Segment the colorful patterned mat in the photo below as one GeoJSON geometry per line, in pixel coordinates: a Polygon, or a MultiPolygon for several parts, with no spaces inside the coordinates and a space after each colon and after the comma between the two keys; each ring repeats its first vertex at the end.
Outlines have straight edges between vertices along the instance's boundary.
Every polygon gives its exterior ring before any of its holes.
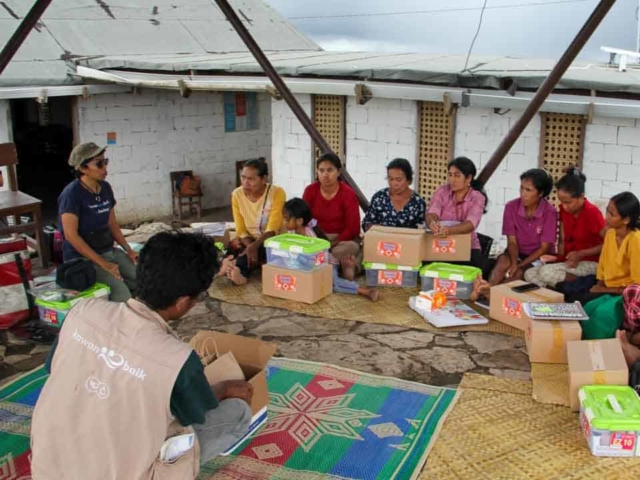
{"type": "MultiPolygon", "coordinates": [[[[296,480],[343,479],[414,479],[418,477],[430,450],[447,415],[457,400],[458,391],[358,372],[325,364],[279,358],[271,360],[268,369],[270,397],[268,422],[232,456],[218,458],[203,467],[199,480],[220,479],[242,480],[275,478],[296,480]]],[[[47,375],[41,367],[0,390],[0,478],[28,480],[29,476],[29,427],[33,406],[47,375]]]]}

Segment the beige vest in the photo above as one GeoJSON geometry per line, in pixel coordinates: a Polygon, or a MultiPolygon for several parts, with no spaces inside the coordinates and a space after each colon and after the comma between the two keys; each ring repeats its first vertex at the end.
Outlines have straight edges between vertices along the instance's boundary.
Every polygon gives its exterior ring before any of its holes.
{"type": "Polygon", "coordinates": [[[194,449],[171,464],[159,461],[160,450],[165,440],[174,435],[194,432],[191,427],[183,428],[172,415],[170,409],[170,397],[178,374],[191,352],[191,348],[177,337],[162,318],[140,302],[131,300],[126,303],[112,303],[98,298],[79,303],[69,312],[61,331],[51,367],[52,372],[43,389],[34,411],[31,436],[33,480],[46,480],[76,479],[80,480],[195,479],[199,470],[199,447],[196,436],[194,449]]]}

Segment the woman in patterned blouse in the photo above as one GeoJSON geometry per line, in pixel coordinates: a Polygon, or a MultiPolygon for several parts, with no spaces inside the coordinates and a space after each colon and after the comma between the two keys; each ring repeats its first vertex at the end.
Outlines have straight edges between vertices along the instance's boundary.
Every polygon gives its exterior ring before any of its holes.
{"type": "Polygon", "coordinates": [[[396,158],[387,165],[387,178],[389,187],[381,190],[374,194],[371,201],[370,207],[365,216],[362,225],[365,232],[373,225],[379,225],[393,227],[416,228],[423,223],[426,209],[425,201],[411,189],[410,185],[413,179],[413,170],[410,164],[406,159],[396,158]]]}

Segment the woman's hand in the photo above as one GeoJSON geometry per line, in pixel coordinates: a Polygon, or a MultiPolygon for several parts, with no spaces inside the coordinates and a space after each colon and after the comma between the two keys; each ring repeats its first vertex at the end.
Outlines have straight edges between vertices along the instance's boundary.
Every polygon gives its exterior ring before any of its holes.
{"type": "Polygon", "coordinates": [[[257,243],[254,242],[247,246],[243,254],[247,256],[248,263],[249,267],[256,265],[258,261],[258,252],[259,248],[257,243]]]}
{"type": "Polygon", "coordinates": [[[507,271],[505,276],[506,278],[510,278],[515,276],[519,268],[519,265],[516,263],[512,263],[508,270],[507,271]]]}
{"type": "Polygon", "coordinates": [[[137,265],[138,261],[139,254],[131,249],[132,248],[128,248],[128,249],[126,252],[128,256],[135,265],[136,263],[137,265]]]}
{"type": "Polygon", "coordinates": [[[576,268],[578,264],[581,260],[581,255],[577,252],[573,251],[575,252],[571,252],[566,256],[565,265],[570,268],[576,268]]]}
{"type": "Polygon", "coordinates": [[[431,221],[428,226],[430,230],[431,230],[433,234],[439,234],[441,227],[440,228],[440,223],[436,221],[431,221]]]}
{"type": "Polygon", "coordinates": [[[439,227],[439,230],[437,234],[435,234],[439,237],[447,237],[450,235],[450,231],[448,227],[439,227]]]}
{"type": "Polygon", "coordinates": [[[123,278],[119,270],[119,268],[117,264],[109,262],[105,262],[105,264],[100,266],[100,267],[111,275],[118,280],[122,282],[123,278]]]}

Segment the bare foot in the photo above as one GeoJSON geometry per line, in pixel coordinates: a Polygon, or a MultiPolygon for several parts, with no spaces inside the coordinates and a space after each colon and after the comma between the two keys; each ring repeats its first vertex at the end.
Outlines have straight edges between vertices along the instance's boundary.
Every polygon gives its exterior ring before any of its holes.
{"type": "Polygon", "coordinates": [[[235,260],[233,256],[228,256],[222,260],[220,268],[217,276],[228,276],[228,274],[232,272],[232,271],[235,266],[235,260]]]}
{"type": "Polygon", "coordinates": [[[342,270],[342,275],[345,279],[349,280],[354,281],[356,268],[355,269],[356,260],[354,255],[350,255],[342,258],[340,262],[342,270]]]}
{"type": "Polygon", "coordinates": [[[244,285],[248,283],[248,278],[244,277],[240,271],[241,270],[237,267],[233,267],[233,268],[227,275],[227,276],[231,281],[233,283],[236,285],[244,285]]]}
{"type": "Polygon", "coordinates": [[[616,335],[620,342],[625,359],[630,368],[635,362],[640,361],[640,349],[632,344],[628,341],[627,333],[622,330],[618,330],[616,335]]]}
{"type": "Polygon", "coordinates": [[[381,292],[373,288],[365,287],[359,287],[357,291],[359,295],[365,296],[371,300],[371,301],[376,302],[380,299],[381,295],[381,292]]]}

